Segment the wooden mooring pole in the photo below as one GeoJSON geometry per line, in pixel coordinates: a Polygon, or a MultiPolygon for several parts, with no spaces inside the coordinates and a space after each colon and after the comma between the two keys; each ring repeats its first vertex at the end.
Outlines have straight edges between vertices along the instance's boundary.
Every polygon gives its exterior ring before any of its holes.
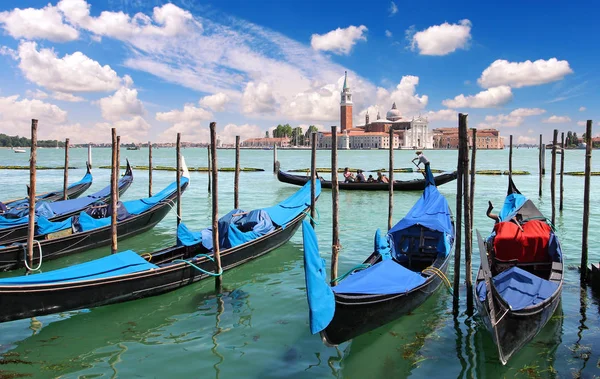
{"type": "Polygon", "coordinates": [[[149,174],[148,191],[148,196],[152,198],[152,180],[153,182],[152,173],[153,169],[152,156],[152,145],[151,141],[148,141],[149,154],[148,158],[149,162],[148,166],[149,170],[149,174]]]}
{"type": "Polygon", "coordinates": [[[583,211],[582,249],[580,272],[580,279],[582,285],[586,283],[588,271],[588,236],[589,222],[590,200],[590,185],[591,171],[592,145],[592,120],[587,120],[585,141],[586,143],[585,166],[584,192],[583,211]]]}
{"type": "Polygon", "coordinates": [[[28,230],[27,245],[27,259],[29,263],[29,267],[33,267],[33,249],[35,230],[35,223],[36,181],[37,148],[37,133],[38,119],[32,119],[31,126],[31,135],[30,170],[30,177],[29,210],[28,230]]]}
{"type": "Polygon", "coordinates": [[[565,135],[563,131],[561,134],[561,153],[560,174],[560,180],[559,201],[559,211],[562,212],[563,210],[563,205],[564,185],[564,170],[565,154],[565,150],[564,146],[565,142],[565,135]]]}
{"type": "Polygon", "coordinates": [[[117,211],[118,181],[119,165],[117,151],[118,147],[118,140],[117,135],[116,128],[111,128],[112,138],[112,156],[111,179],[111,254],[115,254],[117,251],[117,211]]]}
{"type": "Polygon", "coordinates": [[[176,170],[177,200],[177,226],[179,226],[181,221],[181,152],[180,154],[181,146],[181,133],[177,133],[176,142],[176,170]]]}
{"type": "Polygon", "coordinates": [[[539,197],[542,197],[543,177],[543,136],[544,135],[540,134],[539,145],[539,197]]]}
{"type": "MultiPolygon", "coordinates": [[[[212,189],[212,227],[213,249],[215,264],[215,274],[222,272],[219,244],[218,221],[218,174],[216,136],[216,122],[210,122],[210,136],[211,140],[210,151],[212,172],[211,170],[213,188],[212,189]]],[[[215,276],[215,286],[218,291],[221,287],[222,277],[222,275],[215,276]]]]}
{"type": "Polygon", "coordinates": [[[119,202],[120,198],[120,192],[118,186],[118,184],[120,176],[120,137],[121,136],[117,135],[117,139],[116,152],[117,156],[116,165],[116,187],[117,185],[116,191],[116,195],[117,203],[119,202]]]}
{"type": "Polygon", "coordinates": [[[458,315],[459,309],[459,296],[460,278],[461,256],[461,246],[462,206],[463,184],[463,163],[463,154],[464,150],[462,145],[464,141],[463,130],[460,125],[466,125],[467,114],[459,113],[458,117],[459,131],[459,142],[457,168],[457,184],[456,205],[455,228],[455,250],[454,271],[453,294],[454,292],[453,303],[453,312],[455,316],[458,315]]]}
{"type": "Polygon", "coordinates": [[[476,167],[477,135],[477,128],[471,128],[473,141],[471,153],[471,160],[470,179],[471,177],[470,186],[470,212],[471,226],[473,227],[474,223],[473,219],[474,199],[475,188],[475,184],[476,176],[475,178],[476,167]]]}
{"type": "Polygon", "coordinates": [[[69,139],[68,137],[65,141],[65,151],[64,170],[63,191],[63,200],[67,200],[68,198],[68,192],[67,194],[68,186],[68,178],[69,156],[69,139]]]}
{"type": "Polygon", "coordinates": [[[212,147],[208,145],[207,149],[208,161],[207,165],[208,169],[208,193],[211,193],[212,170],[212,162],[211,151],[212,147]]]}
{"type": "Polygon", "coordinates": [[[332,249],[331,272],[331,281],[332,285],[336,285],[333,281],[338,277],[338,257],[340,248],[339,239],[339,229],[338,225],[339,209],[339,187],[337,169],[338,171],[337,156],[337,126],[332,126],[331,129],[332,133],[331,140],[332,141],[331,160],[332,207],[332,249]]]}
{"type": "Polygon", "coordinates": [[[472,273],[471,255],[472,251],[472,231],[471,216],[472,216],[469,184],[470,180],[469,173],[469,137],[467,121],[468,121],[467,117],[464,117],[459,125],[459,129],[462,129],[462,135],[464,140],[462,144],[463,150],[462,159],[463,157],[462,166],[463,189],[464,221],[465,247],[465,274],[466,288],[467,312],[468,316],[473,314],[473,306],[472,273]]]}
{"type": "Polygon", "coordinates": [[[557,148],[556,148],[558,141],[558,130],[554,128],[553,135],[552,155],[551,168],[551,221],[553,225],[555,225],[556,209],[555,205],[556,201],[556,158],[557,148]]]}
{"type": "Polygon", "coordinates": [[[394,137],[393,128],[394,127],[390,126],[389,131],[389,192],[388,215],[388,224],[387,222],[388,232],[392,228],[393,218],[393,210],[394,202],[393,204],[394,190],[394,148],[393,143],[394,137]]]}
{"type": "Polygon", "coordinates": [[[513,135],[510,135],[509,138],[509,179],[512,179],[512,172],[513,172],[512,168],[512,164],[513,158],[512,160],[513,154],[513,135]]]}
{"type": "Polygon", "coordinates": [[[235,139],[235,164],[234,187],[234,209],[239,209],[239,185],[240,163],[240,136],[238,135],[235,139]]]}
{"type": "Polygon", "coordinates": [[[315,226],[316,208],[315,209],[316,193],[316,147],[317,136],[316,132],[312,132],[311,135],[311,205],[310,209],[311,225],[314,229],[315,226]]]}

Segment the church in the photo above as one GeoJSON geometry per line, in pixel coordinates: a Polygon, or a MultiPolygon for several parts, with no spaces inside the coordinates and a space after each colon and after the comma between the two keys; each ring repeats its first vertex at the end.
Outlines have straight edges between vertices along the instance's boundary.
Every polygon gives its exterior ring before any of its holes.
{"type": "MultiPolygon", "coordinates": [[[[392,144],[394,149],[426,149],[433,148],[433,134],[428,127],[428,120],[420,116],[409,120],[403,118],[395,103],[387,113],[385,118],[381,118],[378,112],[375,120],[371,121],[367,111],[364,125],[353,126],[353,106],[351,93],[346,72],[343,87],[341,92],[340,115],[341,135],[338,136],[338,149],[388,149],[390,145],[389,131],[391,127],[394,131],[392,144]]],[[[331,148],[331,133],[319,133],[319,148],[331,148]]]]}

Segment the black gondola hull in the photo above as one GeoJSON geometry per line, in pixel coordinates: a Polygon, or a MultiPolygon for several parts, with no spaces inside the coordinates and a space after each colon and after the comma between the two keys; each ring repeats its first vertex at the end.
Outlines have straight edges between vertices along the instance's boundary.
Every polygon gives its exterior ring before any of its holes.
{"type": "MultiPolygon", "coordinates": [[[[438,288],[443,281],[438,275],[432,275],[420,286],[404,294],[382,295],[375,296],[357,295],[352,296],[335,294],[335,313],[331,322],[321,334],[324,339],[331,345],[337,345],[360,335],[368,332],[395,320],[402,316],[411,312],[425,302],[438,288]]],[[[446,258],[438,260],[432,265],[445,273],[447,272],[450,253],[446,258]]]]}
{"type": "MultiPolygon", "coordinates": [[[[389,184],[385,183],[347,183],[339,181],[339,190],[353,190],[376,191],[389,191],[389,184]]],[[[426,183],[425,179],[413,179],[415,180],[399,181],[394,181],[394,191],[424,191],[426,183]]],[[[301,186],[308,182],[310,178],[307,176],[289,174],[279,170],[277,174],[277,177],[280,182],[301,186]]],[[[437,187],[454,180],[457,178],[456,172],[438,175],[434,178],[437,187]]],[[[332,186],[331,181],[328,181],[321,179],[321,184],[322,188],[331,189],[332,186]]]]}
{"type": "MultiPolygon", "coordinates": [[[[210,277],[185,263],[179,262],[152,270],[109,278],[58,284],[19,286],[0,286],[0,322],[80,309],[89,308],[132,300],[162,294],[210,277]]],[[[283,229],[279,227],[273,232],[242,245],[221,252],[222,269],[225,271],[262,256],[284,244],[295,234],[305,214],[301,214],[283,229]]],[[[176,257],[182,259],[188,259],[200,253],[207,253],[201,245],[168,248],[152,254],[154,259],[159,260],[164,255],[170,262],[176,257]]],[[[194,263],[199,267],[210,272],[214,272],[214,263],[206,258],[194,263]]]]}

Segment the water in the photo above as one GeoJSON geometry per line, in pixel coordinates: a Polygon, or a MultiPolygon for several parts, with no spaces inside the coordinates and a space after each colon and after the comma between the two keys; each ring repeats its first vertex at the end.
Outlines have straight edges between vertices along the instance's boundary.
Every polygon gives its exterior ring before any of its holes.
{"type": "MultiPolygon", "coordinates": [[[[410,315],[333,349],[323,345],[319,337],[309,334],[300,231],[286,245],[264,257],[224,274],[225,296],[215,297],[213,281],[207,280],[164,295],[126,303],[0,324],[0,352],[3,356],[0,377],[11,373],[31,375],[36,378],[157,377],[235,377],[256,378],[279,377],[309,378],[422,377],[591,377],[600,375],[599,297],[590,290],[580,290],[577,267],[580,263],[583,189],[583,177],[565,177],[565,211],[557,216],[557,225],[566,259],[565,282],[560,310],[536,338],[505,366],[500,365],[492,339],[478,319],[464,316],[465,288],[461,288],[461,315],[456,319],[451,315],[452,299],[443,289],[410,315]]],[[[340,274],[361,262],[371,251],[374,231],[387,225],[387,193],[344,192],[340,193],[340,274]]],[[[272,174],[272,151],[241,150],[242,166],[264,168],[265,172],[240,174],[240,206],[247,209],[271,205],[292,194],[298,188],[278,182],[272,174]]],[[[532,175],[514,177],[518,188],[550,216],[550,153],[542,198],[538,199],[537,149],[519,149],[515,150],[514,170],[529,170],[532,175]]],[[[210,225],[210,204],[206,173],[191,172],[191,187],[183,194],[183,221],[195,230],[210,225]]],[[[507,185],[507,176],[477,176],[475,203],[475,226],[485,235],[493,225],[485,215],[488,199],[501,208],[507,185]]],[[[119,250],[151,251],[174,244],[175,217],[173,212],[151,231],[119,243],[119,250]]],[[[340,151],[339,165],[369,169],[387,166],[387,151],[340,151]]],[[[317,230],[322,255],[328,261],[331,243],[331,193],[325,190],[318,203],[320,218],[317,230]]],[[[28,171],[0,171],[3,185],[0,199],[24,196],[28,171]]],[[[600,191],[591,192],[590,262],[599,262],[598,241],[600,191]]],[[[507,169],[508,151],[478,151],[478,169],[507,169]]],[[[110,248],[102,248],[43,264],[45,271],[105,256],[110,248]]],[[[221,215],[231,209],[233,202],[233,173],[219,175],[219,192],[221,215]]],[[[278,151],[283,169],[310,167],[309,151],[278,151]]],[[[457,151],[431,151],[426,154],[435,168],[450,170],[456,167],[457,151]]],[[[62,171],[38,171],[38,192],[62,187],[62,171]]],[[[394,220],[399,220],[419,197],[419,193],[395,193],[394,220]]],[[[135,182],[122,199],[134,199],[147,195],[147,171],[134,171],[135,182]]],[[[71,165],[81,168],[70,172],[71,183],[83,176],[87,149],[70,149],[71,165]]],[[[40,149],[37,158],[41,165],[61,165],[63,150],[40,149]]],[[[28,155],[0,149],[0,165],[27,165],[28,155]]],[[[583,171],[584,151],[566,151],[566,171],[583,171]]],[[[183,149],[188,166],[206,166],[206,149],[183,149]]],[[[153,156],[155,165],[175,165],[174,149],[155,149],[153,156]]],[[[174,180],[174,172],[153,172],[155,193],[174,180]]],[[[94,169],[93,192],[109,183],[109,170],[94,169]]],[[[135,165],[147,165],[147,150],[121,152],[135,165]]],[[[94,149],[94,167],[110,163],[110,149],[94,149]]],[[[411,167],[412,151],[396,151],[396,167],[411,167]]],[[[220,167],[234,167],[234,151],[218,150],[220,167]]],[[[454,209],[456,181],[439,187],[454,209]]],[[[331,159],[328,151],[318,151],[318,167],[328,167],[331,159]]],[[[410,179],[420,174],[395,174],[396,178],[410,179]]],[[[473,270],[478,269],[478,255],[473,256],[473,270]]],[[[600,178],[592,177],[592,188],[600,184],[600,178]]],[[[595,159],[594,171],[600,171],[595,159]]]]}

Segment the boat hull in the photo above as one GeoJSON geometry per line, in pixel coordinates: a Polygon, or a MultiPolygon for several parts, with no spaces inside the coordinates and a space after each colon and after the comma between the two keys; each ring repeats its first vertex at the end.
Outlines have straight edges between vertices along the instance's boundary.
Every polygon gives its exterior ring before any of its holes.
{"type": "MultiPolygon", "coordinates": [[[[347,183],[339,181],[339,190],[352,190],[375,191],[389,191],[389,184],[385,183],[347,183]]],[[[394,181],[394,191],[422,191],[425,189],[426,183],[425,179],[413,179],[415,180],[401,181],[394,181]]],[[[301,186],[308,182],[310,178],[307,176],[295,175],[289,174],[279,170],[277,174],[278,180],[285,183],[301,186]]],[[[456,172],[438,175],[434,178],[436,186],[439,186],[454,180],[457,178],[456,172]]],[[[332,189],[331,181],[328,181],[321,179],[321,184],[322,188],[332,189]]]]}
{"type": "MultiPolygon", "coordinates": [[[[56,284],[17,286],[0,286],[0,322],[99,306],[133,300],[165,293],[210,277],[209,275],[197,270],[186,263],[178,262],[155,269],[126,275],[100,279],[56,284]]],[[[305,215],[300,214],[284,228],[278,227],[275,231],[244,244],[221,252],[222,269],[226,271],[262,256],[286,243],[295,234],[305,215]]],[[[168,256],[171,261],[176,257],[188,259],[200,253],[207,253],[201,245],[168,248],[154,253],[155,259],[162,255],[168,256]]],[[[211,260],[202,259],[194,264],[208,272],[213,272],[215,267],[211,260]]]]}

